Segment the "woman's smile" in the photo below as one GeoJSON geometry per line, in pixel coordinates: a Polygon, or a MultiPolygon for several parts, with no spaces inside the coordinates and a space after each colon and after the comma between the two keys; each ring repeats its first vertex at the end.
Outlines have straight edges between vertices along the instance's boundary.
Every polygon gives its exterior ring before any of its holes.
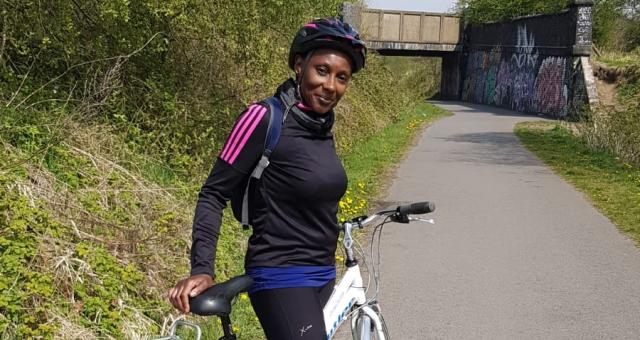
{"type": "Polygon", "coordinates": [[[325,114],[335,107],[344,94],[352,75],[351,63],[347,55],[340,51],[327,49],[320,49],[313,52],[310,58],[305,63],[303,57],[298,57],[295,66],[295,70],[298,75],[298,80],[300,84],[300,93],[305,104],[318,114],[325,114]]]}

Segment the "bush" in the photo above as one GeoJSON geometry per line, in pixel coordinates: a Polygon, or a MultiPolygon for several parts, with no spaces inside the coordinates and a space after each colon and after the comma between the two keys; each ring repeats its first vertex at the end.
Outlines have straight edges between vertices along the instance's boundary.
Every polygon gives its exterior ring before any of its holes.
{"type": "Polygon", "coordinates": [[[591,112],[587,112],[584,117],[584,123],[580,125],[582,129],[581,134],[589,146],[596,149],[607,151],[614,154],[627,163],[640,167],[640,110],[637,109],[640,105],[640,70],[638,65],[631,64],[620,71],[624,78],[617,91],[618,107],[600,107],[591,112]]]}
{"type": "Polygon", "coordinates": [[[552,13],[558,12],[566,8],[566,1],[550,0],[518,0],[512,1],[490,0],[458,0],[457,5],[458,10],[463,16],[466,22],[474,24],[488,23],[489,22],[510,20],[517,17],[530,15],[552,13]]]}
{"type": "MultiPolygon", "coordinates": [[[[106,3],[55,0],[46,2],[9,0],[4,2],[2,32],[8,39],[0,52],[0,285],[0,338],[135,338],[157,332],[171,310],[163,294],[178,278],[187,274],[191,218],[197,192],[237,115],[249,102],[266,97],[290,74],[285,61],[294,30],[314,17],[336,15],[340,1],[283,1],[119,0],[106,3]]],[[[336,142],[341,155],[348,155],[362,142],[401,117],[402,112],[425,98],[425,90],[433,87],[433,79],[414,77],[412,72],[396,75],[385,59],[372,53],[363,72],[357,74],[337,111],[336,142]]],[[[218,276],[221,280],[241,272],[245,233],[226,215],[218,250],[218,276]]],[[[252,338],[258,327],[247,303],[241,310],[245,336],[252,338]]],[[[425,63],[411,62],[405,69],[426,68],[425,63]]]]}

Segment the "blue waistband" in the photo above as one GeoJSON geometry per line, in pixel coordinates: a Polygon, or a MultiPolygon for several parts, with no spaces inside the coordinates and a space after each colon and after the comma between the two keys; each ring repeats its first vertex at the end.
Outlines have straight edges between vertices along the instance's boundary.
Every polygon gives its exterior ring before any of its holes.
{"type": "Polygon", "coordinates": [[[291,267],[254,267],[245,269],[246,275],[250,276],[254,281],[254,285],[249,289],[248,293],[253,293],[261,290],[282,288],[305,287],[318,287],[326,284],[336,278],[336,270],[335,266],[295,266],[291,267]]]}

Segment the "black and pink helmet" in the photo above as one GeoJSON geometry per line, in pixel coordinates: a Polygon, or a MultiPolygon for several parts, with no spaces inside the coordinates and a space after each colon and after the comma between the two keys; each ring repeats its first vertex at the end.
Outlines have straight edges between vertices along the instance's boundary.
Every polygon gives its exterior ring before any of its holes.
{"type": "Polygon", "coordinates": [[[366,56],[366,47],[364,41],[360,40],[359,34],[354,28],[338,19],[332,18],[327,19],[317,19],[304,25],[297,33],[292,43],[289,54],[288,62],[291,69],[294,68],[296,54],[304,56],[309,52],[316,49],[325,48],[338,50],[346,54],[350,57],[352,66],[352,72],[355,73],[364,67],[366,56]]]}

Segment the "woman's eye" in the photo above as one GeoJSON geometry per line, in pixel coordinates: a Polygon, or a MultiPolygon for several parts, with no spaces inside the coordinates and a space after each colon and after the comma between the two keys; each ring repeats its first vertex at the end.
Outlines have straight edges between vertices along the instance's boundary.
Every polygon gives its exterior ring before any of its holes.
{"type": "Polygon", "coordinates": [[[329,72],[328,71],[325,67],[319,67],[318,66],[317,71],[320,75],[325,75],[329,72]]]}

